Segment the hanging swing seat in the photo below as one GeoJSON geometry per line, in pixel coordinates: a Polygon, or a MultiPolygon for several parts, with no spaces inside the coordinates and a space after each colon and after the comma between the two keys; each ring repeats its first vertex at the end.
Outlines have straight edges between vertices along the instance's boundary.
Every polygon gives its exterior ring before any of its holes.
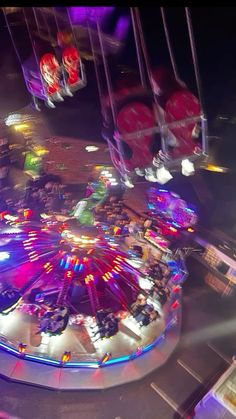
{"type": "Polygon", "coordinates": [[[199,74],[190,17],[188,8],[186,8],[186,15],[199,99],[190,92],[184,82],[179,78],[170,42],[164,11],[162,13],[166,38],[173,70],[159,68],[155,70],[151,68],[143,34],[138,8],[131,9],[131,13],[138,63],[140,80],[143,92],[141,96],[137,82],[136,87],[127,80],[125,88],[112,86],[104,50],[102,55],[106,79],[108,97],[102,103],[102,111],[104,122],[103,136],[108,142],[112,162],[121,175],[126,186],[133,187],[130,176],[134,174],[143,175],[152,182],[159,181],[164,183],[171,179],[173,175],[165,169],[177,171],[182,167],[182,172],[186,177],[195,172],[193,162],[197,162],[197,166],[201,165],[207,154],[207,123],[203,109],[199,74]]]}
{"type": "Polygon", "coordinates": [[[195,129],[201,118],[201,111],[198,99],[181,84],[176,81],[169,70],[165,74],[161,69],[160,72],[153,72],[153,74],[162,74],[161,78],[155,80],[159,95],[157,104],[154,103],[152,92],[139,86],[121,89],[114,93],[113,97],[113,101],[116,111],[116,133],[112,117],[109,98],[106,98],[104,102],[105,106],[103,136],[110,144],[110,149],[112,161],[116,168],[122,175],[126,172],[133,172],[136,168],[144,169],[152,166],[153,159],[162,148],[160,130],[156,114],[153,107],[158,106],[159,110],[165,122],[167,151],[170,158],[170,162],[182,157],[192,156],[196,149],[202,145],[199,136],[194,135],[195,129]]]}
{"type": "Polygon", "coordinates": [[[45,101],[50,107],[54,107],[48,103],[49,98],[52,101],[60,101],[60,98],[56,95],[51,95],[50,98],[46,95],[45,88],[42,82],[42,78],[36,61],[34,55],[31,55],[22,65],[22,69],[25,82],[27,89],[31,95],[35,98],[45,101]]]}
{"type": "Polygon", "coordinates": [[[201,147],[200,132],[196,130],[196,126],[200,123],[202,113],[199,101],[187,88],[184,84],[176,80],[173,73],[168,69],[160,68],[152,71],[152,80],[154,87],[154,91],[156,94],[158,99],[159,109],[163,114],[163,118],[168,127],[168,136],[172,135],[172,139],[175,138],[175,140],[170,147],[167,145],[169,153],[172,159],[178,158],[182,156],[192,155],[197,147],[201,147]]]}
{"type": "Polygon", "coordinates": [[[22,69],[26,87],[30,94],[35,97],[42,100],[46,100],[47,98],[44,92],[43,84],[42,83],[40,73],[34,56],[32,54],[22,65],[22,69]]]}
{"type": "Polygon", "coordinates": [[[116,126],[117,132],[115,136],[114,127],[109,109],[107,107],[106,122],[106,128],[103,132],[104,137],[113,144],[112,150],[113,154],[113,158],[116,162],[116,168],[120,171],[123,162],[126,171],[132,171],[136,168],[144,168],[151,164],[153,158],[161,146],[161,139],[159,134],[151,131],[155,125],[155,121],[153,109],[152,95],[147,91],[140,87],[130,89],[129,95],[126,90],[119,91],[114,97],[114,101],[116,109],[116,126]],[[150,129],[150,133],[146,134],[139,134],[140,130],[150,129]],[[127,139],[123,139],[127,134],[129,135],[127,139]],[[122,156],[118,157],[120,152],[122,156]],[[112,137],[107,138],[112,134],[112,137]]]}
{"type": "MultiPolygon", "coordinates": [[[[33,54],[27,60],[22,63],[22,70],[25,82],[27,89],[32,96],[38,99],[42,100],[46,102],[48,101],[48,96],[46,92],[45,86],[43,84],[42,78],[38,64],[33,54]]],[[[86,76],[83,64],[79,57],[78,73],[78,77],[75,83],[67,86],[61,82],[60,94],[63,96],[68,96],[68,89],[73,92],[86,86],[87,81],[86,80],[86,76]]],[[[49,98],[53,101],[60,101],[60,98],[56,95],[51,94],[49,98]]],[[[60,69],[61,73],[64,70],[61,64],[60,69]]]]}

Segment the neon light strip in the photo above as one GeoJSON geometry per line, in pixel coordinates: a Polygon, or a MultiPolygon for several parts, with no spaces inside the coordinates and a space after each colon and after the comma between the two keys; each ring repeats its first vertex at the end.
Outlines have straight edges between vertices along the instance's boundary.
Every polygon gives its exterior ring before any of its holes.
{"type": "Polygon", "coordinates": [[[124,362],[130,360],[130,356],[132,355],[128,355],[121,357],[108,360],[108,361],[101,365],[99,366],[101,367],[113,364],[124,362]]]}
{"type": "Polygon", "coordinates": [[[59,365],[61,364],[60,361],[53,360],[45,358],[40,358],[40,357],[28,354],[25,354],[24,358],[27,359],[35,361],[39,361],[41,363],[46,363],[55,365],[59,365]]]}
{"type": "MultiPolygon", "coordinates": [[[[136,354],[127,355],[122,357],[111,359],[106,362],[102,364],[95,362],[68,362],[62,365],[60,361],[44,358],[39,357],[34,355],[26,354],[25,353],[24,358],[30,360],[51,365],[55,365],[66,368],[72,367],[76,368],[80,367],[81,368],[99,368],[104,367],[108,365],[117,364],[138,358],[138,357],[154,348],[158,343],[164,339],[164,335],[161,335],[152,343],[144,347],[140,353],[136,354]]],[[[8,346],[0,342],[0,348],[9,352],[13,353],[18,357],[22,357],[22,355],[19,351],[8,346]]],[[[166,330],[167,332],[174,323],[170,322],[166,330]]]]}
{"type": "Polygon", "coordinates": [[[62,367],[79,367],[84,368],[82,367],[89,368],[95,368],[95,369],[100,367],[100,364],[96,362],[90,362],[92,363],[86,362],[68,362],[62,367]]]}
{"type": "Polygon", "coordinates": [[[2,343],[0,343],[0,347],[9,352],[11,352],[19,356],[20,355],[19,351],[13,348],[9,347],[9,346],[2,343]]]}
{"type": "MultiPolygon", "coordinates": [[[[24,358],[29,360],[65,368],[71,368],[69,367],[76,368],[95,368],[95,369],[104,367],[108,365],[117,364],[138,358],[145,353],[151,350],[165,339],[165,333],[169,331],[175,324],[177,319],[175,315],[172,320],[168,323],[165,330],[163,334],[158,337],[150,344],[142,348],[141,352],[132,354],[117,358],[111,359],[101,365],[99,362],[68,362],[64,364],[57,360],[48,359],[39,357],[34,355],[26,354],[23,355],[24,358]]],[[[22,358],[22,354],[17,350],[1,342],[0,343],[0,348],[6,351],[11,352],[18,357],[22,358]]]]}

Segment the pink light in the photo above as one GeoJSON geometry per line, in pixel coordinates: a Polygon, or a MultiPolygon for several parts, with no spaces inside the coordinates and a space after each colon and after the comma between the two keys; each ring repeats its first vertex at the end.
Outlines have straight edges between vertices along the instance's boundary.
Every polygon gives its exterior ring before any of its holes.
{"type": "Polygon", "coordinates": [[[172,309],[177,309],[178,308],[180,304],[179,303],[176,299],[171,306],[172,309]]]}

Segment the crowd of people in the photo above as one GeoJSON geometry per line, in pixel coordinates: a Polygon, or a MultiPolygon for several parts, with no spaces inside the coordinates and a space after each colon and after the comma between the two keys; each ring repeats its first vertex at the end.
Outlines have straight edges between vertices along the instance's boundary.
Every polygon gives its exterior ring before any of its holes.
{"type": "Polygon", "coordinates": [[[16,214],[22,210],[27,208],[32,210],[32,218],[38,220],[41,213],[60,213],[68,215],[77,201],[71,192],[66,192],[66,186],[62,184],[61,180],[58,176],[47,174],[42,172],[40,177],[36,179],[28,179],[24,192],[18,193],[10,188],[7,198],[6,194],[0,193],[0,212],[8,211],[13,214],[16,214]]]}

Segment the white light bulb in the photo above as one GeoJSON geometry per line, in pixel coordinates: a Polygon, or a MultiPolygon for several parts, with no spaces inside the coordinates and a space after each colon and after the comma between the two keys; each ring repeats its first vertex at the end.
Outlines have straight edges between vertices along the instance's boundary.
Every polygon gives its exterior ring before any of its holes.
{"type": "Polygon", "coordinates": [[[156,172],[157,182],[161,184],[165,184],[166,183],[173,178],[173,177],[169,171],[163,166],[163,167],[159,169],[158,168],[156,172]]]}
{"type": "Polygon", "coordinates": [[[193,175],[195,171],[194,164],[188,159],[184,159],[184,161],[183,159],[181,163],[182,169],[182,173],[184,176],[188,176],[193,175]]]}

